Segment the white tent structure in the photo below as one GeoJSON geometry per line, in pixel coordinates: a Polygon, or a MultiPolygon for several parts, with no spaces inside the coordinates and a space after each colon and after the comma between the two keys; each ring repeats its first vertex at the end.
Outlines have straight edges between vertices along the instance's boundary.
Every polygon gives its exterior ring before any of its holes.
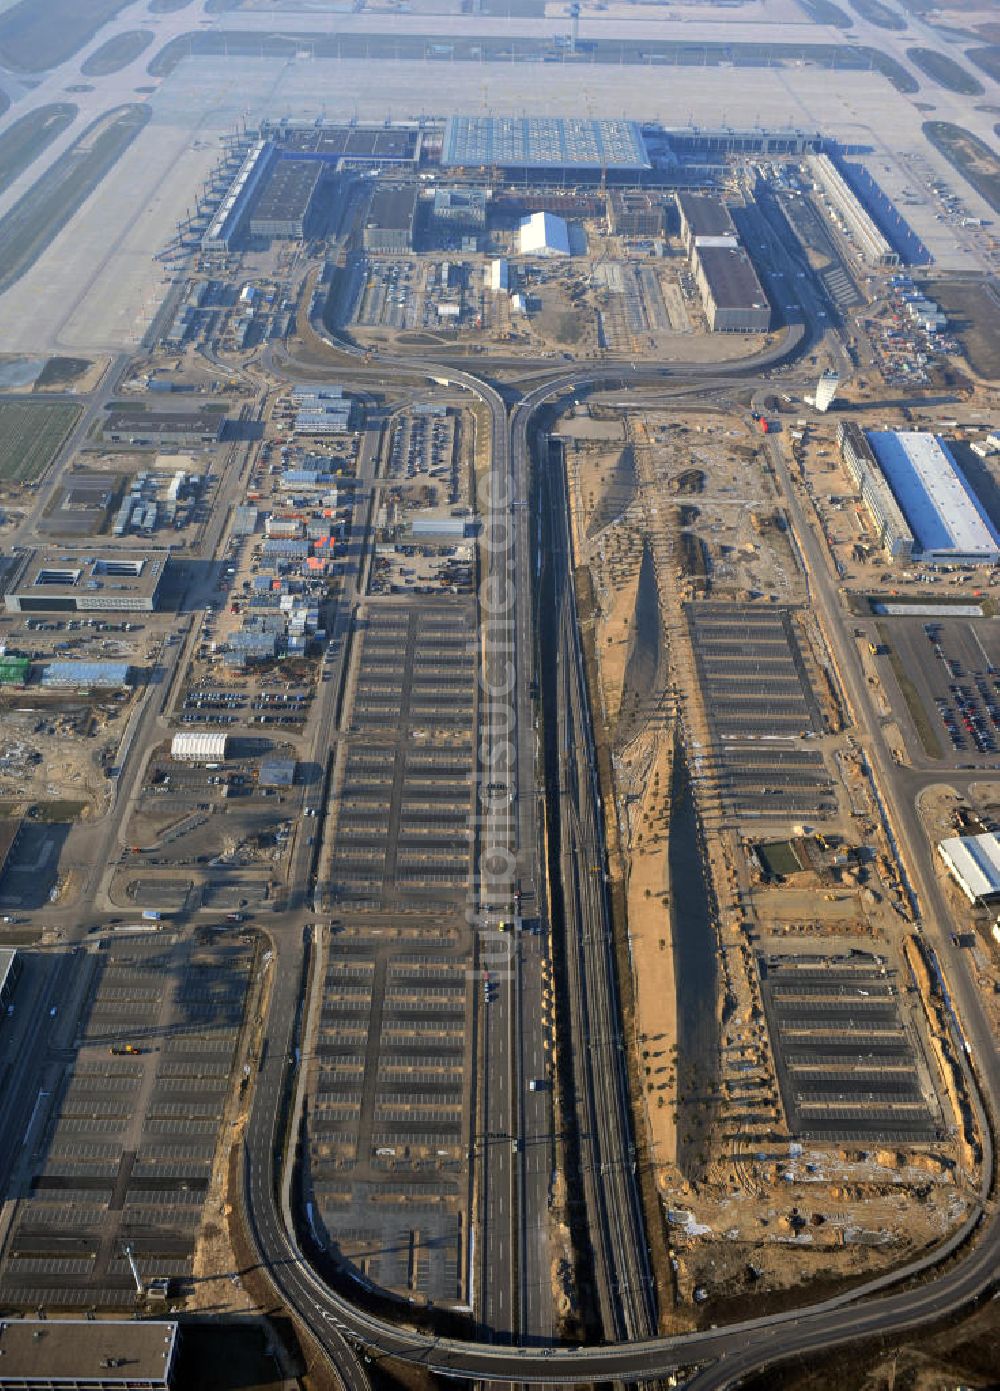
{"type": "Polygon", "coordinates": [[[537,256],[565,256],[570,254],[568,225],[565,220],[549,212],[537,212],[521,220],[519,236],[519,250],[522,255],[537,256]]]}
{"type": "Polygon", "coordinates": [[[192,763],[220,763],[226,760],[228,737],[225,733],[184,731],[174,735],[171,746],[171,756],[174,761],[192,763]]]}

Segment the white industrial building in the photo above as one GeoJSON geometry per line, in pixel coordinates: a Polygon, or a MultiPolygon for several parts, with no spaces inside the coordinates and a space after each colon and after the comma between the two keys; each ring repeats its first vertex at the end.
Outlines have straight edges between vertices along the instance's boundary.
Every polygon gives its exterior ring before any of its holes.
{"type": "Polygon", "coordinates": [[[996,564],[1000,559],[1000,537],[944,441],[933,434],[913,431],[866,431],[866,436],[880,468],[907,521],[914,538],[913,556],[924,563],[977,563],[996,564]]]}
{"type": "Polygon", "coordinates": [[[1000,898],[1000,837],[991,832],[975,836],[949,838],[939,843],[938,850],[945,864],[963,892],[973,904],[991,902],[1000,898]]]}
{"type": "Polygon", "coordinates": [[[562,218],[548,212],[538,211],[521,220],[519,238],[519,250],[522,255],[551,257],[570,255],[569,231],[567,222],[562,218]]]}
{"type": "Polygon", "coordinates": [[[171,756],[174,761],[190,763],[220,763],[225,761],[228,747],[228,734],[215,732],[183,731],[174,735],[171,745],[171,756]]]}
{"type": "Polygon", "coordinates": [[[911,561],[916,542],[910,527],[882,470],[866,435],[858,424],[841,420],[838,426],[838,439],[845,468],[865,504],[869,517],[887,557],[896,563],[907,564],[911,561]]]}
{"type": "Polygon", "coordinates": [[[507,293],[510,287],[509,262],[504,258],[499,258],[491,261],[488,274],[489,286],[492,293],[507,293]]]}
{"type": "Polygon", "coordinates": [[[862,258],[869,265],[875,267],[895,267],[901,260],[829,156],[821,154],[808,157],[807,166],[815,186],[823,193],[834,211],[843,222],[862,258]]]}

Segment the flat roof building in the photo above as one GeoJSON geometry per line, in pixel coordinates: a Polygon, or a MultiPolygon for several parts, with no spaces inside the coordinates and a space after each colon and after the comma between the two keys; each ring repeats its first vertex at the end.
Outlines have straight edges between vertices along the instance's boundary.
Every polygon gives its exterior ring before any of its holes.
{"type": "Polygon", "coordinates": [[[694,254],[695,279],[699,286],[709,326],[713,332],[766,332],[770,326],[770,305],[749,256],[742,247],[725,244],[696,246],[694,254]]]}
{"type": "Polygon", "coordinates": [[[371,252],[405,252],[412,249],[418,201],[418,187],[414,184],[396,184],[377,187],[372,197],[363,231],[364,250],[371,252]]]}
{"type": "Polygon", "coordinates": [[[974,904],[994,902],[1000,899],[1000,838],[996,833],[990,832],[975,836],[949,838],[939,843],[938,849],[942,859],[967,898],[974,904]]]}
{"type": "Polygon", "coordinates": [[[226,421],[225,411],[171,412],[136,411],[109,411],[102,424],[102,434],[113,442],[135,442],[171,445],[183,444],[192,445],[219,443],[226,421]]]}
{"type": "Polygon", "coordinates": [[[170,1391],[179,1341],[179,1330],[176,1321],[110,1320],[79,1320],[18,1318],[0,1322],[0,1391],[87,1391],[170,1391]]]}
{"type": "Polygon", "coordinates": [[[680,217],[681,236],[689,257],[693,251],[696,237],[736,237],[737,233],[729,210],[720,198],[704,194],[678,193],[676,199],[680,217]]]}
{"type": "Polygon", "coordinates": [[[897,563],[908,564],[912,557],[915,541],[908,523],[880,467],[864,431],[855,423],[841,421],[838,427],[838,440],[846,470],[861,496],[872,524],[877,532],[879,542],[888,558],[897,563]]]}
{"type": "Polygon", "coordinates": [[[139,556],[127,552],[93,553],[82,555],[60,551],[34,551],[24,557],[8,585],[3,599],[7,612],[153,612],[157,607],[168,565],[168,557],[159,555],[139,556]]]}
{"type": "Polygon", "coordinates": [[[6,655],[0,656],[0,686],[9,685],[26,685],[30,669],[30,660],[26,657],[6,655]]]}
{"type": "Polygon", "coordinates": [[[1000,537],[944,441],[933,434],[913,431],[866,431],[866,436],[880,468],[914,535],[914,556],[925,563],[997,563],[1000,559],[1000,537]]]}
{"type": "Polygon", "coordinates": [[[536,212],[521,221],[519,235],[519,252],[523,255],[547,257],[569,255],[570,249],[568,225],[565,220],[549,212],[536,212]]]}
{"type": "Polygon", "coordinates": [[[302,122],[287,118],[276,122],[265,122],[261,132],[281,150],[302,159],[312,159],[342,166],[400,165],[418,162],[423,131],[414,123],[386,124],[340,124],[309,121],[302,122]]]}
{"type": "Polygon", "coordinates": [[[249,228],[251,236],[269,238],[304,239],[325,166],[319,162],[280,158],[273,164],[250,211],[249,228]]]}
{"type": "Polygon", "coordinates": [[[91,689],[127,689],[131,683],[132,669],[128,663],[107,661],[70,661],[49,662],[42,670],[41,683],[44,688],[91,689]]]}
{"type": "Polygon", "coordinates": [[[854,245],[865,264],[877,268],[896,267],[900,262],[900,257],[883,234],[831,158],[826,153],[809,156],[806,162],[815,187],[821,191],[845,226],[854,245]]]}
{"type": "Polygon", "coordinates": [[[258,782],[261,787],[290,787],[294,785],[297,763],[294,758],[289,758],[278,755],[270,755],[262,759],[259,770],[258,782]]]}

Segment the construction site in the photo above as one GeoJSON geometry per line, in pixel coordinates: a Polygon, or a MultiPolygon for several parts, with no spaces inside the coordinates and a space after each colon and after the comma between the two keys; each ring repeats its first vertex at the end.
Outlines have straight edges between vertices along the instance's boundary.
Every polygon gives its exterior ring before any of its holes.
{"type": "Polygon", "coordinates": [[[558,421],[570,498],[579,603],[592,614],[593,702],[599,738],[607,742],[613,771],[612,874],[623,886],[630,972],[628,1024],[634,1049],[637,1122],[668,1224],[677,1329],[741,1307],[741,1300],[894,1265],[934,1241],[968,1210],[981,1156],[957,1042],[934,957],[919,938],[879,788],[849,725],[842,690],[822,626],[808,604],[808,570],[773,465],[753,419],[724,405],[630,410],[597,401],[558,421]]]}

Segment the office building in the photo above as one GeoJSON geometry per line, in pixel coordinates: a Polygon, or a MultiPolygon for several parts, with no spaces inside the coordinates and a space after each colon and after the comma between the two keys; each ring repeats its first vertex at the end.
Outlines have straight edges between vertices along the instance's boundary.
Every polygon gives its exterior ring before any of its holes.
{"type": "Polygon", "coordinates": [[[286,239],[302,239],[306,236],[310,218],[325,166],[318,162],[283,158],[275,161],[262,185],[250,211],[249,228],[252,237],[286,239]]]}
{"type": "Polygon", "coordinates": [[[689,257],[693,254],[696,239],[703,237],[723,237],[737,239],[737,232],[728,208],[720,198],[711,195],[688,193],[676,194],[676,200],[679,212],[681,237],[689,257]]]}
{"type": "Polygon", "coordinates": [[[81,556],[60,551],[33,551],[24,556],[9,582],[3,599],[7,612],[29,613],[42,612],[152,612],[157,608],[169,561],[166,556],[137,557],[127,551],[81,556]]]}
{"type": "Polygon", "coordinates": [[[418,202],[417,185],[404,183],[379,186],[374,190],[363,230],[363,246],[366,251],[377,253],[402,253],[412,249],[418,202]]]}

